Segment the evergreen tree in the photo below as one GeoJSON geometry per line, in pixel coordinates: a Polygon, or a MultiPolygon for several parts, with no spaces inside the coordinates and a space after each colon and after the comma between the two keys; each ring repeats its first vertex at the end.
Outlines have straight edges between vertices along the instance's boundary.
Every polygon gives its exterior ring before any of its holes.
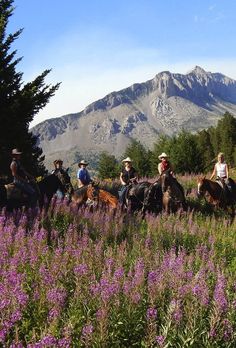
{"type": "Polygon", "coordinates": [[[218,140],[219,147],[218,150],[224,153],[226,161],[232,166],[236,164],[234,161],[234,154],[236,143],[236,120],[230,113],[226,112],[221,120],[219,120],[216,128],[216,132],[218,140]]]}
{"type": "Polygon", "coordinates": [[[28,171],[35,175],[40,175],[45,171],[43,160],[42,151],[37,145],[37,138],[29,130],[29,125],[35,116],[48,102],[58,88],[59,84],[53,86],[45,85],[45,79],[51,70],[46,70],[32,81],[23,85],[22,77],[23,73],[15,71],[18,64],[22,58],[15,58],[17,51],[11,50],[11,46],[21,33],[21,29],[12,34],[7,35],[6,30],[9,20],[13,12],[13,6],[14,0],[0,0],[0,121],[1,125],[0,130],[0,170],[1,174],[9,174],[9,166],[11,159],[11,152],[12,148],[20,148],[24,154],[23,158],[24,164],[28,171]]]}
{"type": "Polygon", "coordinates": [[[175,165],[175,172],[184,174],[185,172],[189,173],[193,172],[196,173],[201,171],[202,169],[203,164],[203,160],[200,152],[199,151],[197,144],[197,137],[194,135],[188,132],[183,130],[178,136],[177,138],[177,142],[175,148],[175,155],[174,159],[175,165]]]}
{"type": "Polygon", "coordinates": [[[208,171],[211,166],[212,168],[212,164],[215,160],[215,154],[213,146],[211,142],[211,136],[209,131],[207,130],[203,130],[198,133],[196,138],[197,140],[197,145],[199,150],[199,154],[201,155],[203,161],[202,166],[202,170],[204,171],[208,171]]]}
{"type": "Polygon", "coordinates": [[[127,147],[123,156],[123,158],[128,157],[132,158],[134,168],[135,168],[139,176],[142,177],[149,176],[151,172],[151,152],[144,147],[140,142],[136,140],[132,140],[132,141],[127,147]]]}
{"type": "Polygon", "coordinates": [[[98,177],[102,179],[111,178],[113,179],[118,178],[120,172],[117,160],[116,160],[115,156],[111,155],[105,152],[101,153],[101,154],[99,158],[98,169],[98,177]]]}

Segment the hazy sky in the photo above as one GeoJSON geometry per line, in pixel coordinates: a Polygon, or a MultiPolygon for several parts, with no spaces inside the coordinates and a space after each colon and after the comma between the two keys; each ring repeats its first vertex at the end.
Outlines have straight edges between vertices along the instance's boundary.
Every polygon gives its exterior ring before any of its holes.
{"type": "Polygon", "coordinates": [[[23,56],[23,60],[18,66],[18,71],[22,71],[25,83],[30,81],[47,68],[52,68],[52,72],[48,75],[47,83],[63,82],[60,88],[47,106],[34,118],[33,125],[48,118],[61,116],[65,114],[81,111],[87,105],[113,91],[122,89],[136,82],[143,82],[154,77],[159,72],[165,70],[176,72],[185,73],[196,65],[202,66],[206,71],[221,72],[236,79],[236,0],[218,0],[214,1],[202,0],[103,0],[15,0],[15,11],[10,20],[8,31],[12,32],[20,28],[25,29],[14,45],[18,50],[18,56],[23,56]]]}

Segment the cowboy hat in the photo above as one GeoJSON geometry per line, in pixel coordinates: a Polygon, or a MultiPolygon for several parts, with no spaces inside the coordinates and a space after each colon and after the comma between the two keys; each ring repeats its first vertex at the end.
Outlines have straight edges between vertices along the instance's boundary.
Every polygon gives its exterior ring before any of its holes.
{"type": "Polygon", "coordinates": [[[131,157],[128,157],[123,160],[121,161],[124,162],[131,162],[133,161],[129,158],[131,157]]]}
{"type": "Polygon", "coordinates": [[[88,165],[89,163],[84,160],[81,160],[78,164],[79,166],[83,164],[84,165],[88,165]]]}
{"type": "Polygon", "coordinates": [[[167,154],[163,152],[162,154],[158,156],[159,159],[164,158],[168,158],[168,155],[167,154]]]}
{"type": "Polygon", "coordinates": [[[12,150],[12,155],[20,155],[23,153],[19,151],[20,150],[16,148],[12,150]]]}
{"type": "Polygon", "coordinates": [[[64,160],[58,159],[53,162],[53,163],[57,164],[58,163],[63,163],[63,161],[64,160]]]}

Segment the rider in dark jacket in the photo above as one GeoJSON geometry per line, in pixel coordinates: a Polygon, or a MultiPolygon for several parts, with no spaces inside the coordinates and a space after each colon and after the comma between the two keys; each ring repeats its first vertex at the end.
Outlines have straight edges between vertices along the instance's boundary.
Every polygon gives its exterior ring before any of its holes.
{"type": "Polygon", "coordinates": [[[37,194],[35,190],[30,183],[31,182],[29,181],[34,182],[34,177],[25,170],[21,163],[21,156],[22,152],[21,152],[17,149],[13,149],[12,152],[12,161],[10,165],[11,172],[13,177],[13,181],[16,187],[20,188],[22,192],[23,192],[29,197],[30,203],[31,206],[36,204],[37,196],[37,194]]]}
{"type": "Polygon", "coordinates": [[[123,164],[124,162],[124,167],[121,172],[120,175],[120,181],[122,185],[122,187],[119,193],[120,202],[123,203],[124,203],[125,194],[127,190],[129,184],[133,183],[137,183],[137,173],[135,169],[132,165],[132,161],[129,156],[122,161],[123,164]]]}

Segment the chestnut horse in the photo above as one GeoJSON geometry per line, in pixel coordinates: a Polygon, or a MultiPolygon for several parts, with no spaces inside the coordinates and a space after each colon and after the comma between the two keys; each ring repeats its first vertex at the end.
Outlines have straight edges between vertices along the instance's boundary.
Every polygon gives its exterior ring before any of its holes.
{"type": "Polygon", "coordinates": [[[98,200],[98,201],[102,203],[102,205],[108,206],[109,208],[116,209],[118,205],[118,201],[117,197],[116,197],[109,192],[102,189],[99,189],[98,200]]]}
{"type": "Polygon", "coordinates": [[[209,203],[216,207],[226,209],[229,205],[232,209],[232,212],[234,212],[234,205],[236,202],[236,186],[235,182],[231,179],[229,177],[229,181],[231,188],[231,192],[226,191],[220,183],[208,179],[207,180],[205,176],[201,177],[198,177],[197,182],[197,192],[199,197],[203,197],[204,196],[209,203]]]}
{"type": "Polygon", "coordinates": [[[71,201],[77,205],[78,207],[84,204],[88,201],[88,199],[93,202],[98,201],[98,194],[99,190],[98,185],[93,182],[89,184],[80,188],[77,190],[73,190],[71,194],[71,201]]]}
{"type": "Polygon", "coordinates": [[[100,203],[113,209],[117,208],[118,203],[118,199],[115,196],[108,192],[102,189],[100,189],[98,184],[93,182],[88,185],[81,188],[73,192],[71,196],[71,201],[79,206],[80,206],[86,203],[88,199],[93,202],[100,203]]]}

